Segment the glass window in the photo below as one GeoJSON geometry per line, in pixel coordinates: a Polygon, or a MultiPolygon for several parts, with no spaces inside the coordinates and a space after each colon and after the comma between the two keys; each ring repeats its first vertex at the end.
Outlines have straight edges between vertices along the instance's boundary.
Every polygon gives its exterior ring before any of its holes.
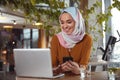
{"type": "Polygon", "coordinates": [[[32,48],[38,48],[38,42],[39,34],[39,30],[37,29],[32,29],[32,48]]]}
{"type": "Polygon", "coordinates": [[[30,29],[23,29],[23,39],[24,37],[23,42],[23,47],[26,48],[30,48],[30,29]]]}
{"type": "MultiPolygon", "coordinates": [[[[120,34],[120,28],[119,30],[120,26],[119,22],[120,20],[120,11],[118,9],[114,8],[113,8],[111,12],[112,14],[112,16],[111,20],[112,26],[111,31],[112,29],[112,35],[116,37],[117,39],[117,41],[119,40],[120,38],[120,37],[117,32],[117,29],[120,34]]],[[[117,54],[119,53],[120,54],[120,41],[118,42],[117,42],[116,43],[114,49],[114,53],[117,54]]],[[[119,1],[120,1],[120,0],[119,0],[119,1]]]]}
{"type": "Polygon", "coordinates": [[[24,39],[26,39],[30,38],[30,29],[24,29],[23,32],[24,39]]]}
{"type": "MultiPolygon", "coordinates": [[[[109,36],[111,36],[111,35],[117,38],[117,41],[119,41],[119,42],[116,42],[113,50],[112,58],[116,60],[120,60],[120,55],[119,57],[120,51],[120,43],[119,39],[120,39],[120,34],[119,36],[120,32],[120,28],[119,30],[120,26],[119,24],[120,18],[120,12],[117,8],[113,8],[111,11],[112,16],[109,21],[108,23],[108,27],[109,25],[111,29],[111,32],[105,32],[104,34],[105,38],[104,36],[103,41],[104,47],[106,47],[105,44],[106,46],[109,36]],[[119,31],[119,35],[118,33],[119,31]]],[[[109,6],[110,5],[113,3],[113,0],[102,0],[103,4],[102,2],[103,6],[102,7],[103,12],[105,12],[109,9],[107,9],[109,6]]],[[[117,0],[119,1],[120,1],[120,0],[117,0]]]]}

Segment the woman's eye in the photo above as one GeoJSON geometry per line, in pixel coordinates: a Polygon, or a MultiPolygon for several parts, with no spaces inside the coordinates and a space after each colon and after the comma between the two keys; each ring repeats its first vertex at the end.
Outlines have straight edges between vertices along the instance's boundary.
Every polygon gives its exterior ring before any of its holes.
{"type": "Polygon", "coordinates": [[[71,24],[73,22],[70,21],[67,23],[71,24]]]}
{"type": "Polygon", "coordinates": [[[64,22],[62,21],[60,21],[60,24],[64,24],[64,22]]]}
{"type": "Polygon", "coordinates": [[[60,22],[60,24],[65,24],[62,22],[60,22]]]}

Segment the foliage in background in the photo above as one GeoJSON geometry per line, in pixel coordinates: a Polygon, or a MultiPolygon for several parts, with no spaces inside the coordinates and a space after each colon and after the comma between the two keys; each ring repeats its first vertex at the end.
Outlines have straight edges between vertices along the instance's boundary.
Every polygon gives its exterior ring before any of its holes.
{"type": "Polygon", "coordinates": [[[65,6],[64,2],[60,0],[0,0],[0,6],[4,6],[9,8],[14,11],[18,11],[21,10],[23,12],[26,19],[26,21],[31,22],[33,21],[43,23],[44,25],[37,26],[37,28],[43,28],[47,29],[45,30],[50,32],[47,32],[48,34],[52,35],[60,30],[56,31],[57,30],[54,26],[53,28],[53,25],[56,26],[58,25],[58,17],[60,14],[60,10],[64,8],[65,6]]]}
{"type": "MultiPolygon", "coordinates": [[[[60,31],[59,27],[55,27],[55,26],[59,26],[58,21],[58,17],[60,14],[60,10],[64,8],[66,6],[68,6],[61,0],[0,0],[0,4],[1,6],[5,6],[10,7],[13,11],[17,11],[20,10],[24,12],[24,16],[27,17],[25,18],[30,20],[28,21],[33,21],[33,20],[37,22],[41,22],[45,25],[38,26],[38,28],[44,29],[42,28],[46,29],[47,34],[52,35],[60,31]]],[[[100,3],[98,0],[96,0],[95,4],[94,4],[88,9],[86,6],[86,14],[84,16],[85,21],[87,26],[86,27],[86,32],[90,33],[91,32],[98,32],[102,37],[103,35],[103,31],[108,31],[106,30],[110,31],[110,26],[109,28],[107,21],[108,23],[109,18],[112,16],[111,11],[112,8],[118,8],[116,9],[120,10],[120,1],[116,0],[113,0],[113,3],[110,5],[105,13],[99,12],[101,13],[96,13],[96,11],[95,10],[102,7],[101,1],[100,3]],[[96,22],[94,22],[94,23],[90,25],[88,22],[90,17],[91,16],[89,15],[94,13],[95,14],[96,22]],[[102,30],[97,28],[96,26],[98,26],[103,27],[103,23],[104,23],[104,27],[105,27],[102,32],[102,30]]],[[[97,37],[94,33],[95,38],[94,36],[94,41],[97,41],[98,39],[98,35],[97,37]]],[[[77,1],[77,2],[82,0],[76,0],[73,2],[77,1]]],[[[81,10],[81,11],[83,14],[85,13],[81,10]]]]}
{"type": "MultiPolygon", "coordinates": [[[[63,2],[65,1],[59,0],[0,0],[0,5],[9,7],[10,8],[14,11],[20,10],[24,12],[24,16],[31,21],[35,20],[37,22],[41,22],[45,25],[43,26],[39,26],[39,28],[51,29],[53,33],[54,32],[58,32],[60,30],[56,31],[53,31],[53,29],[54,29],[52,25],[58,25],[58,17],[60,13],[60,10],[64,8],[66,6],[68,6],[63,2]]],[[[99,24],[99,25],[103,26],[103,22],[106,22],[105,24],[105,28],[104,31],[109,30],[108,27],[107,22],[109,19],[112,15],[111,14],[111,9],[114,8],[118,8],[116,9],[120,10],[120,1],[116,0],[112,0],[114,1],[108,8],[107,12],[105,13],[99,12],[101,13],[94,15],[96,16],[96,20],[95,24],[91,25],[88,25],[88,21],[89,17],[90,14],[95,13],[95,9],[100,7],[103,5],[98,1],[96,0],[96,3],[92,5],[92,7],[88,9],[89,8],[86,8],[87,10],[86,14],[84,16],[86,23],[87,27],[87,31],[85,32],[94,31],[96,30],[96,27],[95,26],[99,24]]],[[[102,36],[102,32],[101,30],[97,30],[102,36]]],[[[76,1],[77,2],[82,0],[76,0],[74,2],[76,1]]],[[[56,28],[55,30],[57,30],[56,28]]]]}
{"type": "MultiPolygon", "coordinates": [[[[113,3],[107,7],[106,11],[104,12],[96,12],[97,9],[102,8],[102,2],[96,0],[96,2],[89,8],[90,9],[86,8],[86,15],[84,15],[84,18],[87,26],[86,29],[87,29],[86,32],[91,33],[92,33],[93,37],[93,42],[97,42],[99,38],[99,37],[100,36],[104,37],[103,34],[103,32],[107,32],[105,31],[110,32],[111,30],[111,26],[108,25],[108,22],[112,16],[111,11],[113,8],[117,8],[120,12],[120,1],[116,0],[113,0],[113,3]],[[90,16],[91,18],[91,14],[94,14],[95,20],[96,21],[91,24],[89,24],[89,21],[88,23],[90,16]],[[98,34],[100,35],[98,36],[99,35],[95,35],[98,34]]],[[[96,47],[93,47],[93,51],[97,50],[96,49],[96,47]]]]}
{"type": "Polygon", "coordinates": [[[50,18],[51,19],[55,19],[57,15],[58,16],[60,11],[61,10],[57,8],[63,8],[64,6],[64,2],[57,0],[0,0],[0,4],[4,6],[6,6],[13,10],[13,11],[17,11],[18,9],[24,12],[25,17],[30,19],[31,20],[41,21],[41,19],[42,15],[46,15],[47,13],[48,19],[50,18]]]}

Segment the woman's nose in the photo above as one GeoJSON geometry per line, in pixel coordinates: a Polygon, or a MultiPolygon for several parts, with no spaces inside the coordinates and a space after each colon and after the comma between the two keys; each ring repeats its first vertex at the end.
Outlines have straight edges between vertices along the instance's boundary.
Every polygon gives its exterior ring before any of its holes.
{"type": "Polygon", "coordinates": [[[68,28],[67,24],[64,24],[63,26],[64,28],[68,28]]]}

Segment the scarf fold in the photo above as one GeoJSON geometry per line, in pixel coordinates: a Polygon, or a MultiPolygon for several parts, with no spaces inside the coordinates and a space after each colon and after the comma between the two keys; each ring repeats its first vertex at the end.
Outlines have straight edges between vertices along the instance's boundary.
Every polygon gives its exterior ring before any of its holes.
{"type": "Polygon", "coordinates": [[[79,8],[74,7],[70,7],[65,9],[64,9],[61,14],[64,12],[66,12],[70,14],[75,21],[75,28],[73,32],[71,33],[73,34],[68,35],[62,30],[61,32],[57,34],[57,36],[61,45],[66,48],[73,48],[74,47],[76,43],[80,42],[83,38],[85,34],[85,27],[84,20],[82,16],[82,15],[78,9],[79,8]]]}

